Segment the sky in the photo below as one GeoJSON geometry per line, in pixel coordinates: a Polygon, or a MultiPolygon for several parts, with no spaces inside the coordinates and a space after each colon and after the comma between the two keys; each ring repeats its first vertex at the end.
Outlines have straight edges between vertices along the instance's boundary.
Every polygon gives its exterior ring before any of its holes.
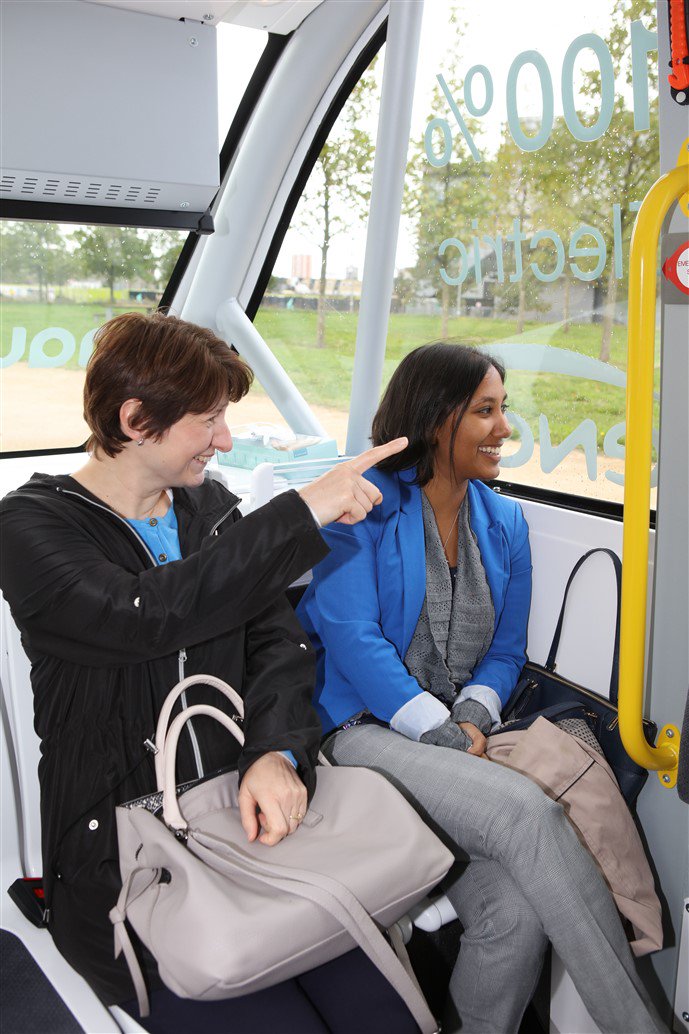
{"type": "MultiPolygon", "coordinates": [[[[545,58],[552,76],[556,116],[562,113],[560,78],[563,57],[572,40],[586,32],[606,37],[609,28],[611,3],[599,0],[527,0],[517,3],[512,0],[461,0],[456,5],[466,26],[459,53],[447,51],[449,0],[425,0],[410,138],[420,140],[430,115],[431,96],[438,73],[461,82],[470,67],[481,64],[489,69],[494,83],[494,100],[481,123],[484,131],[478,147],[495,148],[506,118],[506,85],[509,66],[521,51],[536,50],[545,58]],[[492,17],[483,17],[488,7],[492,17]]],[[[224,25],[219,28],[219,75],[221,139],[225,134],[233,112],[262,49],[266,33],[224,25]]],[[[330,254],[329,276],[343,277],[348,266],[355,266],[362,275],[366,232],[358,231],[335,240],[330,254]]],[[[540,117],[542,96],[536,70],[527,65],[519,75],[519,117],[540,117]]],[[[317,246],[293,231],[289,231],[274,272],[282,276],[291,275],[291,254],[311,254],[314,275],[320,262],[317,246]]],[[[403,268],[414,263],[414,249],[408,226],[401,226],[396,265],[403,268]]],[[[453,147],[463,146],[451,112],[446,108],[433,113],[447,119],[453,136],[453,147]]],[[[584,50],[575,67],[575,92],[583,62],[590,67],[595,60],[590,50],[584,50]]],[[[482,76],[475,76],[474,104],[483,104],[482,76]]],[[[462,113],[466,114],[462,92],[454,97],[462,113]]],[[[380,77],[383,71],[383,61],[378,62],[380,77]]]]}

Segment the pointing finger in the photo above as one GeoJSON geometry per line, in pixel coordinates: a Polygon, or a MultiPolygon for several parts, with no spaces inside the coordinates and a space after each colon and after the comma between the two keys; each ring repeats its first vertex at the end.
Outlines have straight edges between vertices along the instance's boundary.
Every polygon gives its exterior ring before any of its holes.
{"type": "Polygon", "coordinates": [[[370,468],[388,457],[404,450],[408,444],[408,438],[402,437],[379,446],[374,447],[362,453],[350,462],[352,469],[361,474],[370,468]]]}

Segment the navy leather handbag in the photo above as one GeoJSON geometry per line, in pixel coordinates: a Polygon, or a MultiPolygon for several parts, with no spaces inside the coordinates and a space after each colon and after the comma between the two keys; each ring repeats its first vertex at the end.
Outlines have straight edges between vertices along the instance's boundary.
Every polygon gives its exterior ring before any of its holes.
{"type": "MultiPolygon", "coordinates": [[[[515,689],[503,709],[503,723],[511,729],[528,728],[540,715],[554,722],[567,718],[579,718],[585,721],[597,739],[608,763],[613,770],[625,799],[631,808],[647,778],[648,772],[631,759],[623,746],[619,731],[618,706],[621,562],[616,553],[606,548],[597,548],[589,551],[578,560],[568,579],[553,639],[545,666],[527,662],[515,689]],[[569,589],[574,578],[587,559],[596,553],[604,553],[610,557],[615,571],[617,590],[616,623],[609,693],[609,699],[555,673],[557,653],[561,635],[569,589]]],[[[646,739],[653,746],[657,729],[654,723],[644,719],[643,726],[646,739]]]]}

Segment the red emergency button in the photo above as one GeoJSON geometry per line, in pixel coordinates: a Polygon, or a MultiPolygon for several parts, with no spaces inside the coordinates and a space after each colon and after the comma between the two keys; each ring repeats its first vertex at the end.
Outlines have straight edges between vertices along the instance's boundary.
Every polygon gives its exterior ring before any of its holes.
{"type": "Polygon", "coordinates": [[[663,273],[668,280],[684,293],[689,295],[689,240],[681,244],[671,256],[667,258],[662,268],[663,273]]]}

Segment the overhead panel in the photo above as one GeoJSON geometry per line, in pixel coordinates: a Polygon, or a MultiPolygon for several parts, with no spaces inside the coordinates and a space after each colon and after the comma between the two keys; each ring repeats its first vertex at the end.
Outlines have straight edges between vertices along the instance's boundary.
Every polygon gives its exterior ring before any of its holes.
{"type": "Polygon", "coordinates": [[[4,0],[1,6],[3,123],[1,196],[4,216],[99,222],[98,213],[105,222],[209,230],[207,210],[219,186],[216,37],[212,27],[75,0],[4,0]]]}

